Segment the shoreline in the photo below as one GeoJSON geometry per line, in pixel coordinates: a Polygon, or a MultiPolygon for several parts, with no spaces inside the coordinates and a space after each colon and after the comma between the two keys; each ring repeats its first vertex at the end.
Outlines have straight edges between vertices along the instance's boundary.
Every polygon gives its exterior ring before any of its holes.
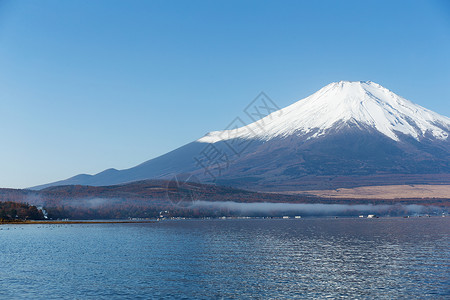
{"type": "Polygon", "coordinates": [[[438,218],[447,217],[447,215],[416,215],[390,216],[374,215],[370,217],[366,214],[359,216],[338,216],[340,215],[332,216],[302,216],[298,217],[294,216],[278,216],[274,217],[272,216],[260,217],[240,216],[214,217],[192,218],[165,218],[158,220],[85,220],[87,221],[79,220],[67,220],[45,221],[46,220],[8,221],[4,222],[0,221],[0,225],[30,225],[34,224],[39,225],[51,225],[74,224],[154,224],[163,221],[169,221],[192,220],[196,221],[203,220],[285,220],[283,221],[290,220],[321,219],[361,219],[359,220],[372,219],[419,219],[438,218]]]}
{"type": "Polygon", "coordinates": [[[116,223],[120,224],[131,223],[129,224],[142,223],[155,223],[158,221],[150,221],[152,220],[144,221],[136,221],[132,220],[128,221],[101,221],[103,220],[95,221],[88,221],[90,220],[85,221],[79,220],[80,221],[73,220],[75,221],[66,220],[68,221],[48,221],[40,220],[32,221],[33,220],[26,221],[17,221],[13,220],[15,221],[4,221],[0,222],[0,225],[14,224],[18,225],[39,224],[51,224],[49,225],[56,224],[112,224],[116,223]]]}

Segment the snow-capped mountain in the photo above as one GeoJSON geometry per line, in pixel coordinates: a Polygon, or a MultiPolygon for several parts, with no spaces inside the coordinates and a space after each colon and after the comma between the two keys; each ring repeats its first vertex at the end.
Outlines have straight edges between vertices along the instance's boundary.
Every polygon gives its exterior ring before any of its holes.
{"type": "Polygon", "coordinates": [[[368,81],[362,82],[339,81],[328,85],[312,95],[266,117],[243,128],[236,129],[228,133],[221,131],[214,131],[199,139],[198,142],[213,143],[231,138],[258,139],[266,141],[278,137],[286,137],[294,135],[306,135],[311,134],[310,138],[314,138],[325,134],[329,130],[340,124],[350,123],[356,126],[369,126],[397,142],[399,138],[396,132],[411,136],[417,140],[429,135],[441,140],[447,139],[450,125],[450,119],[433,112],[411,102],[397,95],[378,84],[368,81]]]}
{"type": "Polygon", "coordinates": [[[314,94],[287,107],[274,111],[256,122],[229,130],[211,132],[195,141],[166,154],[126,170],[110,169],[95,175],[79,175],[66,180],[38,187],[68,184],[97,185],[110,185],[146,179],[169,179],[180,173],[188,174],[206,183],[212,182],[258,190],[269,190],[348,187],[364,185],[406,183],[450,183],[450,119],[410,102],[378,84],[368,81],[340,81],[326,86],[314,94]]]}

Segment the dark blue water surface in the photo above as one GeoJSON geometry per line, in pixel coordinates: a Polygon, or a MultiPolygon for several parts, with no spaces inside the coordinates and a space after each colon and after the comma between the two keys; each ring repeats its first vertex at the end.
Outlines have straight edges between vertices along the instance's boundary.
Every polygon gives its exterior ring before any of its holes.
{"type": "Polygon", "coordinates": [[[450,297],[450,218],[427,218],[333,219],[265,220],[190,220],[166,221],[150,224],[84,224],[62,225],[0,225],[0,298],[59,299],[109,299],[208,298],[324,298],[328,297],[371,298],[435,298],[442,299],[450,297]]]}

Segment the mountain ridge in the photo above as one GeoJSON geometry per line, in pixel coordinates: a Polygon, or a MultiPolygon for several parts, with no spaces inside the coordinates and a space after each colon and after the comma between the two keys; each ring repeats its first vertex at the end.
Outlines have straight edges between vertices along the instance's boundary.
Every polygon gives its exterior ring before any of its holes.
{"type": "Polygon", "coordinates": [[[371,81],[341,81],[329,84],[312,95],[274,112],[248,125],[222,131],[213,131],[195,141],[129,169],[122,170],[108,169],[95,175],[80,174],[66,180],[35,187],[39,189],[54,185],[76,184],[100,186],[117,184],[149,179],[169,179],[177,174],[184,173],[192,174],[202,182],[224,184],[252,190],[267,190],[268,185],[276,189],[283,189],[283,185],[298,186],[300,190],[306,188],[305,177],[317,177],[318,184],[312,186],[326,189],[343,187],[334,178],[348,176],[348,181],[353,180],[353,186],[360,186],[357,176],[374,177],[380,185],[379,176],[385,176],[388,184],[413,182],[414,184],[438,181],[441,175],[445,183],[450,184],[448,177],[450,173],[450,142],[448,138],[450,127],[450,119],[420,106],[371,81]],[[215,154],[216,162],[207,161],[215,154]],[[412,174],[413,181],[408,181],[412,174]]]}
{"type": "MultiPolygon", "coordinates": [[[[394,130],[409,135],[417,139],[427,131],[430,131],[433,136],[440,139],[447,139],[450,128],[450,119],[440,115],[398,96],[391,91],[371,81],[342,81],[329,84],[310,96],[309,96],[246,126],[228,131],[233,138],[258,138],[264,140],[276,137],[284,137],[299,133],[304,134],[317,130],[311,137],[321,136],[337,122],[352,122],[356,124],[364,124],[371,125],[390,138],[398,140],[394,130]],[[409,119],[415,117],[414,124],[409,119]],[[386,123],[387,119],[391,124],[386,123]]],[[[224,131],[213,131],[196,141],[214,143],[225,139],[218,136],[224,135],[224,131]]]]}

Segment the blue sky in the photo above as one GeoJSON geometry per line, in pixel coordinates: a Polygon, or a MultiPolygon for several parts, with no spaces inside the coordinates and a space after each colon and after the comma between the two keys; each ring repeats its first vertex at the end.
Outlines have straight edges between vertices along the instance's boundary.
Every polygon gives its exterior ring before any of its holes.
{"type": "Polygon", "coordinates": [[[26,187],[66,178],[81,173],[96,173],[111,167],[119,169],[128,168],[199,138],[209,131],[224,129],[260,91],[265,91],[281,108],[309,95],[330,82],[342,80],[372,80],[410,100],[446,116],[450,115],[450,3],[445,1],[121,1],[47,1],[0,1],[0,135],[3,141],[0,148],[0,187],[26,187]]]}

